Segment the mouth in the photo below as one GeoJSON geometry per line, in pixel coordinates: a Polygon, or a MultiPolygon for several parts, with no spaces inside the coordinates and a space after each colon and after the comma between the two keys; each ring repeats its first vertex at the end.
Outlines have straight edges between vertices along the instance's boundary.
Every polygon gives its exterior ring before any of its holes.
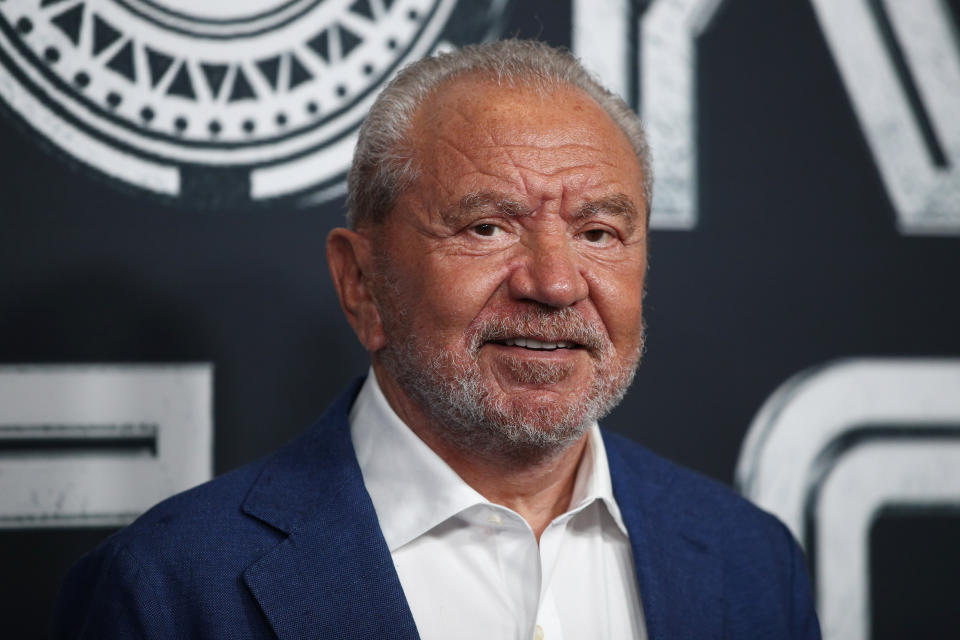
{"type": "Polygon", "coordinates": [[[583,346],[573,341],[548,341],[530,337],[513,337],[504,339],[492,341],[492,344],[496,344],[509,347],[518,347],[529,350],[538,351],[556,351],[562,349],[579,349],[583,346]]]}

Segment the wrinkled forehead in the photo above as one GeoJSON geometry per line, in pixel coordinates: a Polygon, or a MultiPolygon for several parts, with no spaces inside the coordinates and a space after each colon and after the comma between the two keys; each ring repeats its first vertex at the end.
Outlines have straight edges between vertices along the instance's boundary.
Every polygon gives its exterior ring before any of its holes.
{"type": "Polygon", "coordinates": [[[608,183],[634,199],[637,209],[643,209],[641,168],[629,140],[605,110],[581,89],[564,85],[546,85],[533,88],[511,85],[501,85],[484,77],[468,77],[446,82],[422,105],[413,122],[411,139],[413,159],[419,175],[418,188],[444,192],[436,196],[454,200],[480,187],[502,191],[533,186],[528,180],[562,184],[560,188],[578,192],[599,189],[608,183]]]}
{"type": "Polygon", "coordinates": [[[438,86],[419,108],[413,120],[412,137],[416,146],[430,148],[430,143],[452,138],[475,144],[535,142],[544,145],[589,137],[603,136],[629,145],[626,137],[602,107],[582,90],[568,85],[542,81],[530,86],[512,82],[504,84],[483,76],[459,76],[438,86]],[[508,131],[513,137],[508,140],[498,140],[497,135],[508,131]]]}

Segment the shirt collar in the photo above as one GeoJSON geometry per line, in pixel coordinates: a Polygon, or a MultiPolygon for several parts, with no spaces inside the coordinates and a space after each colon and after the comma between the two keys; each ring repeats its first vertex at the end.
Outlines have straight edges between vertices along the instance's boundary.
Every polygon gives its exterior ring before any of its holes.
{"type": "MultiPolygon", "coordinates": [[[[382,392],[372,368],[350,411],[351,436],[366,488],[371,498],[388,548],[393,551],[427,532],[437,525],[475,505],[491,503],[471,487],[409,428],[391,408],[382,392]]],[[[578,510],[597,499],[603,503],[621,531],[627,534],[620,511],[614,498],[607,459],[599,428],[594,422],[589,431],[587,446],[578,469],[569,511],[578,510]]]]}

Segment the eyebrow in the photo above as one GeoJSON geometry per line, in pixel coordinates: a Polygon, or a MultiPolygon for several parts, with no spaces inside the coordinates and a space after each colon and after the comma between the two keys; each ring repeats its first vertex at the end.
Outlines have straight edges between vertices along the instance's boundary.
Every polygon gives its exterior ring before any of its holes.
{"type": "Polygon", "coordinates": [[[485,191],[466,194],[452,207],[440,212],[440,216],[444,223],[452,227],[458,227],[473,215],[480,211],[486,211],[495,212],[508,217],[516,217],[529,214],[533,211],[525,204],[513,199],[503,193],[485,191]]]}
{"type": "Polygon", "coordinates": [[[584,219],[604,215],[623,217],[627,226],[626,235],[631,236],[636,229],[640,216],[638,210],[630,198],[624,194],[619,193],[587,202],[580,206],[575,214],[577,218],[584,219]]]}
{"type": "MultiPolygon", "coordinates": [[[[527,205],[499,192],[484,191],[466,194],[453,206],[440,212],[440,216],[444,223],[452,227],[459,227],[473,215],[481,211],[490,211],[509,217],[517,217],[530,214],[534,211],[527,205]]],[[[603,215],[624,217],[627,225],[627,235],[632,235],[636,228],[640,216],[637,208],[629,197],[621,193],[617,193],[599,199],[586,202],[579,207],[573,216],[579,219],[586,219],[603,215]]]]}

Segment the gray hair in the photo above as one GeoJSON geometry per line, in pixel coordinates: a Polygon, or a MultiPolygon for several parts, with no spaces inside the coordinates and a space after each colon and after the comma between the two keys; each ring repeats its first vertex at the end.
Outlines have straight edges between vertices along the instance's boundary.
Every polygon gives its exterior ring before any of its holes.
{"type": "Polygon", "coordinates": [[[512,39],[466,46],[459,50],[421,59],[403,68],[378,96],[361,126],[351,168],[348,175],[347,222],[351,228],[383,222],[398,198],[419,177],[409,136],[413,119],[420,106],[444,83],[465,75],[477,75],[491,79],[501,86],[526,87],[544,96],[559,87],[570,87],[582,90],[605,110],[630,141],[642,169],[643,181],[642,187],[648,221],[653,182],[649,150],[640,118],[623,100],[606,89],[586,70],[571,52],[539,42],[512,39]]]}

